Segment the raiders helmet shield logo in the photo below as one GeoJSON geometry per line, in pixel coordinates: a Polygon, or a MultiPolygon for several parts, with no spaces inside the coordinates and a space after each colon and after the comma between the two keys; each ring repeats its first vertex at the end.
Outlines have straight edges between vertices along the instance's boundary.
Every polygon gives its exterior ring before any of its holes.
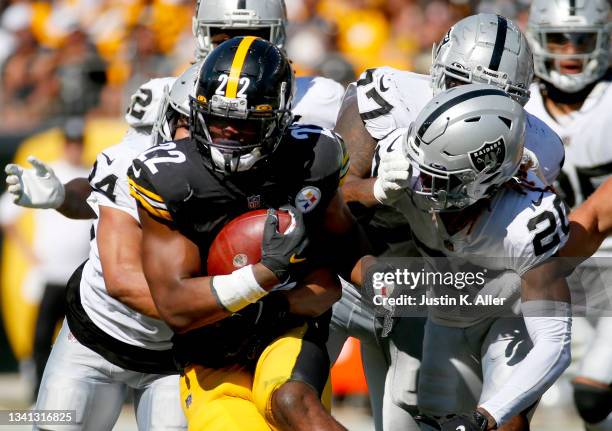
{"type": "Polygon", "coordinates": [[[485,142],[478,150],[468,153],[469,155],[472,166],[479,172],[496,170],[502,165],[506,155],[506,151],[504,139],[501,136],[497,141],[491,142],[485,142]]]}

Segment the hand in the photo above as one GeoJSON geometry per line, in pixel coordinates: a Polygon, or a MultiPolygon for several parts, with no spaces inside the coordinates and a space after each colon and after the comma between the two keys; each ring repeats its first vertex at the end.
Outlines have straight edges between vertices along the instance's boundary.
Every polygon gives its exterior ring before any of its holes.
{"type": "Polygon", "coordinates": [[[294,207],[288,207],[287,210],[290,214],[292,218],[292,222],[288,229],[283,234],[278,231],[278,218],[274,209],[268,210],[268,218],[266,219],[262,244],[262,254],[261,263],[267,268],[272,271],[281,283],[286,282],[289,278],[291,270],[298,266],[302,266],[306,262],[306,257],[302,255],[309,243],[303,219],[302,213],[294,207]]]}
{"type": "Polygon", "coordinates": [[[18,165],[14,164],[9,164],[4,168],[7,175],[6,181],[9,193],[13,195],[15,204],[25,207],[34,208],[57,208],[61,206],[65,197],[65,190],[63,185],[54,173],[51,167],[30,155],[27,160],[35,169],[25,169],[18,165]]]}
{"type": "Polygon", "coordinates": [[[401,197],[402,193],[411,186],[412,168],[411,164],[407,158],[400,152],[393,152],[381,160],[378,172],[378,176],[374,184],[374,188],[373,192],[376,200],[383,204],[391,204],[401,197]]]}
{"type": "Polygon", "coordinates": [[[486,417],[478,411],[473,411],[473,412],[456,415],[451,415],[439,421],[441,431],[485,431],[492,428],[488,428],[488,422],[486,417]]]}

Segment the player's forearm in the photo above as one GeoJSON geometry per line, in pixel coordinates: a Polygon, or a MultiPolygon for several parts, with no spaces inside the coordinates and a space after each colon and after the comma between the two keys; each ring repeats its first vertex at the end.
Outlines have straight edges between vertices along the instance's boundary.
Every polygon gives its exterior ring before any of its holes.
{"type": "Polygon", "coordinates": [[[158,281],[148,279],[151,287],[155,303],[163,320],[178,333],[182,333],[218,322],[251,303],[256,302],[259,298],[251,297],[246,298],[238,296],[245,285],[256,282],[262,291],[260,298],[267,294],[274,286],[278,285],[278,280],[270,270],[259,263],[245,269],[252,269],[253,279],[249,281],[244,279],[245,267],[226,276],[206,277],[197,277],[169,280],[165,278],[155,277],[158,281]]]}
{"type": "Polygon", "coordinates": [[[368,208],[379,205],[379,203],[374,196],[373,188],[376,178],[361,178],[353,176],[349,174],[346,178],[345,182],[342,187],[342,192],[347,203],[359,203],[368,208]]]}
{"type": "Polygon", "coordinates": [[[329,270],[321,268],[312,272],[294,288],[286,293],[289,305],[289,311],[293,314],[310,317],[317,317],[321,315],[331,308],[333,304],[341,298],[342,292],[341,286],[338,277],[329,270]]]}
{"type": "Polygon", "coordinates": [[[570,346],[571,334],[571,310],[569,304],[563,302],[543,301],[530,301],[522,304],[523,312],[526,326],[533,343],[533,347],[526,357],[516,366],[510,377],[494,396],[487,400],[480,406],[490,413],[496,421],[498,427],[536,402],[542,395],[558,378],[569,365],[571,360],[570,346]]]}
{"type": "Polygon", "coordinates": [[[65,197],[63,202],[56,210],[66,217],[72,219],[91,219],[96,218],[96,214],[86,201],[92,190],[88,181],[84,178],[78,178],[69,182],[64,185],[65,191],[65,197]]]}
{"type": "Polygon", "coordinates": [[[586,259],[594,253],[608,236],[612,234],[612,201],[609,197],[612,190],[612,180],[607,180],[604,184],[599,187],[587,200],[570,214],[570,234],[567,242],[558,254],[563,257],[582,258],[586,259]]]}
{"type": "Polygon", "coordinates": [[[107,276],[107,271],[104,271],[105,277],[105,284],[110,295],[112,297],[136,311],[151,318],[160,319],[160,315],[153,300],[147,283],[141,268],[132,268],[128,266],[124,266],[114,273],[107,276]]]}

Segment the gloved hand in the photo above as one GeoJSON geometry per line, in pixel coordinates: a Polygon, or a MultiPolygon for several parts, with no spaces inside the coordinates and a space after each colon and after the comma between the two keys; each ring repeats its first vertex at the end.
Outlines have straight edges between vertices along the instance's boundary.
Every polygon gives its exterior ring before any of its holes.
{"type": "Polygon", "coordinates": [[[373,194],[376,200],[383,204],[387,205],[391,204],[401,197],[405,190],[411,187],[411,178],[413,174],[413,167],[409,161],[399,150],[386,155],[381,160],[378,172],[378,176],[374,184],[373,194]]]}
{"type": "Polygon", "coordinates": [[[292,218],[292,223],[283,234],[278,231],[278,218],[274,209],[268,210],[268,217],[265,224],[262,245],[262,254],[261,263],[273,272],[281,283],[286,282],[289,278],[290,274],[293,269],[303,265],[307,259],[302,255],[309,243],[303,219],[302,213],[294,207],[282,208],[289,212],[292,218]]]}
{"type": "Polygon", "coordinates": [[[64,186],[54,173],[51,167],[34,157],[30,155],[27,160],[35,169],[26,169],[16,164],[8,164],[5,168],[8,190],[12,195],[16,204],[24,207],[35,208],[58,208],[64,202],[65,194],[64,186]]]}
{"type": "Polygon", "coordinates": [[[441,431],[483,431],[487,430],[487,420],[485,416],[476,410],[475,411],[458,415],[451,415],[439,421],[441,431]]]}

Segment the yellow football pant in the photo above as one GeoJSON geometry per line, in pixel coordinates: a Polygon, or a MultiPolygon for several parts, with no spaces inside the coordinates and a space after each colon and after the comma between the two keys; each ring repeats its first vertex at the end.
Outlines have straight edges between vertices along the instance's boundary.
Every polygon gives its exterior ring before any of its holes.
{"type": "MultiPolygon", "coordinates": [[[[189,431],[264,431],[275,430],[271,403],[273,392],[286,382],[293,379],[298,369],[306,369],[311,365],[301,361],[300,354],[304,348],[312,348],[312,343],[305,343],[304,338],[308,331],[308,325],[303,325],[274,340],[263,352],[257,362],[254,374],[239,366],[235,366],[218,369],[211,369],[196,365],[187,367],[180,381],[182,405],[187,418],[189,431]]],[[[322,398],[323,403],[329,412],[331,408],[331,386],[329,380],[328,368],[322,398]]],[[[301,377],[306,373],[300,372],[301,377]]],[[[321,380],[319,375],[316,380],[321,380]]]]}

